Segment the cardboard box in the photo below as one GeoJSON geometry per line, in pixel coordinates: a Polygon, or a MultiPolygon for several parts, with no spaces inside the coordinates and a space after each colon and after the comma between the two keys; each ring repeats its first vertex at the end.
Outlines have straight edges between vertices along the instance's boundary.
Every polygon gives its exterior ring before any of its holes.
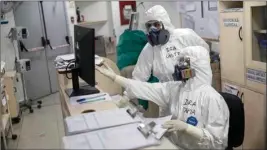
{"type": "Polygon", "coordinates": [[[214,63],[211,63],[211,67],[213,75],[212,78],[212,86],[217,92],[221,92],[221,78],[220,67],[220,63],[218,62],[214,63]]]}
{"type": "Polygon", "coordinates": [[[212,86],[217,92],[221,92],[221,74],[219,73],[213,73],[212,82],[212,86]]]}
{"type": "Polygon", "coordinates": [[[214,63],[211,63],[211,68],[213,73],[220,73],[220,63],[218,62],[214,63]]]}

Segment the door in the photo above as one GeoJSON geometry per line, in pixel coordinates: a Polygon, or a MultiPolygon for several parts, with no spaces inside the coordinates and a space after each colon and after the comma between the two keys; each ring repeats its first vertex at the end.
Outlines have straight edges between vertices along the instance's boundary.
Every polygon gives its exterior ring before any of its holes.
{"type": "Polygon", "coordinates": [[[16,25],[21,26],[27,27],[29,31],[29,35],[28,39],[22,41],[28,49],[31,50],[31,48],[42,47],[41,36],[50,41],[50,45],[47,45],[34,51],[26,52],[20,52],[20,58],[26,58],[31,59],[31,64],[32,66],[31,71],[25,73],[24,77],[26,84],[26,90],[28,98],[35,99],[45,96],[58,91],[56,71],[54,67],[54,60],[58,54],[59,55],[70,53],[70,48],[66,41],[66,36],[68,36],[67,23],[65,12],[64,2],[29,2],[24,2],[18,7],[14,13],[16,25]]]}
{"type": "Polygon", "coordinates": [[[246,82],[247,86],[261,93],[266,93],[266,72],[267,50],[267,45],[266,41],[267,31],[267,9],[266,2],[261,2],[245,1],[244,4],[244,39],[246,55],[246,70],[247,78],[246,82]]]}
{"type": "Polygon", "coordinates": [[[243,12],[221,12],[220,15],[220,48],[221,70],[221,75],[223,79],[226,79],[242,85],[246,84],[245,83],[245,76],[244,51],[243,44],[242,40],[243,40],[242,32],[243,16],[243,12]]]}
{"type": "Polygon", "coordinates": [[[25,87],[28,98],[35,99],[47,95],[51,93],[50,86],[48,68],[46,59],[46,55],[45,48],[42,46],[41,37],[45,37],[44,32],[43,24],[40,18],[41,14],[40,13],[40,6],[39,2],[30,1],[32,2],[22,2],[14,11],[14,17],[16,26],[21,26],[26,27],[29,31],[29,37],[23,41],[26,48],[30,50],[33,48],[40,48],[36,51],[24,52],[20,52],[20,60],[26,58],[31,60],[31,70],[25,73],[24,72],[25,87]]]}
{"type": "Polygon", "coordinates": [[[265,43],[264,45],[264,39],[266,39],[267,29],[267,24],[266,20],[267,18],[267,13],[266,2],[262,1],[262,2],[245,1],[244,4],[244,38],[246,54],[246,64],[248,68],[256,69],[259,70],[266,71],[267,50],[266,45],[265,43]]]}
{"type": "Polygon", "coordinates": [[[266,108],[265,99],[264,95],[260,94],[244,88],[242,88],[244,104],[245,114],[245,136],[243,144],[243,149],[265,149],[265,138],[266,131],[265,133],[266,113],[266,108]]]}
{"type": "Polygon", "coordinates": [[[48,69],[51,86],[51,89],[52,93],[57,92],[58,90],[58,84],[57,79],[56,70],[54,66],[54,61],[56,57],[56,56],[66,54],[71,52],[70,46],[68,44],[65,39],[68,34],[67,22],[66,13],[64,5],[64,2],[60,1],[60,2],[53,1],[55,2],[43,2],[44,17],[47,36],[50,42],[53,49],[52,49],[48,46],[46,50],[48,65],[48,69]]]}

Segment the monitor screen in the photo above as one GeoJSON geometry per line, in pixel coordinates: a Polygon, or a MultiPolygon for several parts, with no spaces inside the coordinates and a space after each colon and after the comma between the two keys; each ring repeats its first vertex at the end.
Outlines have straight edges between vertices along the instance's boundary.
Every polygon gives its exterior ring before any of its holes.
{"type": "Polygon", "coordinates": [[[79,69],[79,75],[85,82],[91,86],[95,86],[95,30],[92,28],[84,27],[77,25],[75,25],[74,28],[74,33],[75,44],[74,42],[76,65],[79,69]]]}

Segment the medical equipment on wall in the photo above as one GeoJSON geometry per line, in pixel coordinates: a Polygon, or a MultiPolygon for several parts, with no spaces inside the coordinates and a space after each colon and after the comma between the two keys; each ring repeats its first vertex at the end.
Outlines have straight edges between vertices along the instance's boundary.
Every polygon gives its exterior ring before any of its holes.
{"type": "Polygon", "coordinates": [[[129,30],[137,30],[138,29],[139,19],[139,13],[137,12],[132,12],[131,15],[129,26],[129,30]]]}
{"type": "Polygon", "coordinates": [[[8,24],[8,20],[5,19],[5,14],[13,10],[19,5],[23,2],[16,2],[6,1],[2,1],[0,2],[1,20],[1,24],[8,24]]]}
{"type": "Polygon", "coordinates": [[[8,38],[12,40],[12,41],[17,40],[27,39],[29,36],[29,32],[27,28],[25,27],[13,27],[12,29],[11,27],[9,34],[8,33],[8,38]]]}
{"type": "Polygon", "coordinates": [[[30,59],[21,59],[17,60],[16,66],[17,72],[23,73],[24,72],[30,71],[31,69],[31,63],[30,59]]]}

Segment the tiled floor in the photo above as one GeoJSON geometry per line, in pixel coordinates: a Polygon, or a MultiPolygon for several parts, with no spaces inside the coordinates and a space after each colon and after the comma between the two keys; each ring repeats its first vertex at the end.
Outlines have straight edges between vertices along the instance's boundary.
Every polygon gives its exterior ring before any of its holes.
{"type": "Polygon", "coordinates": [[[13,125],[14,131],[18,136],[18,139],[13,141],[9,139],[8,145],[9,149],[58,149],[62,148],[61,139],[64,134],[64,128],[63,121],[60,104],[59,99],[59,93],[54,94],[50,95],[41,99],[43,104],[41,109],[35,108],[34,113],[30,114],[27,111],[23,113],[23,117],[19,124],[13,125]]]}

